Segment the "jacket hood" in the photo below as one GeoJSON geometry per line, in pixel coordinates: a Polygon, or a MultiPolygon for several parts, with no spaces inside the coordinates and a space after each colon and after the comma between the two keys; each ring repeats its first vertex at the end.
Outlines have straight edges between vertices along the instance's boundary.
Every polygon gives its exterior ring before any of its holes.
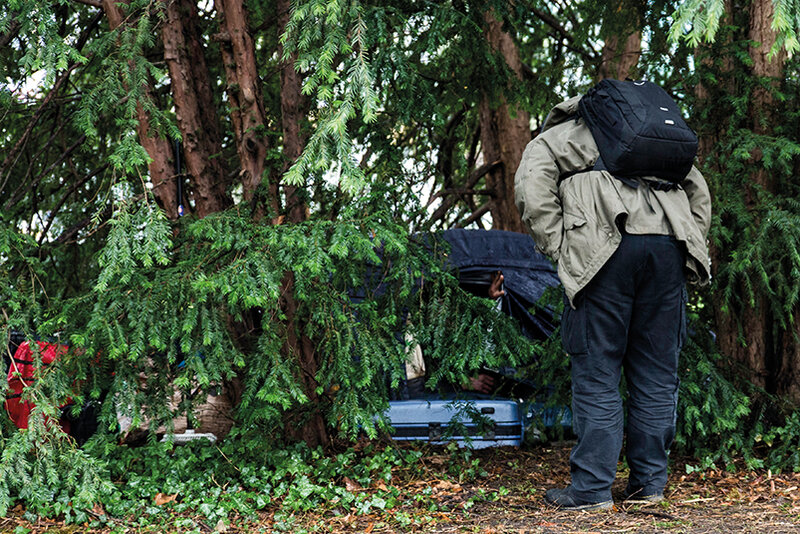
{"type": "Polygon", "coordinates": [[[543,132],[557,125],[565,122],[569,119],[574,117],[578,112],[578,104],[582,96],[583,95],[578,95],[555,106],[550,112],[542,125],[541,132],[543,132]]]}

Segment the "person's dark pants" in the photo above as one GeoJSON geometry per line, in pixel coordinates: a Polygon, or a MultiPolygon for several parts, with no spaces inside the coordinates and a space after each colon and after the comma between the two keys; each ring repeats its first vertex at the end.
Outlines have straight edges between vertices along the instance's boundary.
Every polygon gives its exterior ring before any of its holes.
{"type": "Polygon", "coordinates": [[[678,388],[677,368],[679,351],[685,336],[685,304],[684,253],[680,244],[672,237],[657,235],[629,235],[625,234],[618,249],[588,285],[575,298],[575,310],[566,305],[562,323],[563,348],[571,356],[573,425],[578,440],[571,453],[572,492],[579,498],[592,502],[609,501],[623,439],[623,408],[619,390],[621,370],[624,367],[628,394],[627,442],[626,453],[630,470],[629,487],[645,495],[663,492],[667,479],[667,453],[674,436],[678,388]]]}

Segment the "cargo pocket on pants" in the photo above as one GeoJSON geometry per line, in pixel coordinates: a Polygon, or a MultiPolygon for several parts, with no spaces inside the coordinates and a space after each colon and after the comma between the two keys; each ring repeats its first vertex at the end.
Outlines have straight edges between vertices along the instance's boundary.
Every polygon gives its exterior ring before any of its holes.
{"type": "Polygon", "coordinates": [[[565,294],[564,299],[564,311],[562,315],[561,329],[562,343],[563,350],[568,354],[575,354],[584,353],[588,350],[585,306],[580,295],[576,296],[575,302],[577,306],[575,310],[571,307],[568,299],[565,294]]]}

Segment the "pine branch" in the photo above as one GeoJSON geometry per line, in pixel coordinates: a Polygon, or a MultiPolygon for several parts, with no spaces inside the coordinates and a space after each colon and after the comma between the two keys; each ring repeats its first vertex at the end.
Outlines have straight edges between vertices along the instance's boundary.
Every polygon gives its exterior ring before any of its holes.
{"type": "Polygon", "coordinates": [[[438,153],[437,170],[442,174],[444,187],[450,187],[452,183],[453,152],[458,142],[458,139],[454,132],[461,123],[466,113],[466,108],[461,108],[450,119],[445,127],[445,133],[439,147],[438,153]]]}
{"type": "Polygon", "coordinates": [[[37,243],[41,246],[48,233],[50,228],[55,220],[56,216],[69,197],[71,195],[90,180],[108,168],[109,163],[106,163],[96,170],[86,175],[78,181],[74,183],[72,187],[66,192],[55,206],[50,211],[50,216],[37,243]]]}
{"type": "MultiPolygon", "coordinates": [[[[105,223],[110,219],[113,214],[113,205],[109,204],[107,207],[97,214],[83,219],[63,231],[52,243],[55,244],[63,244],[72,242],[71,240],[76,238],[78,232],[91,224],[95,220],[99,221],[99,226],[105,223]]],[[[141,193],[128,200],[133,204],[137,203],[145,199],[145,193],[141,193]]]]}
{"type": "Polygon", "coordinates": [[[70,146],[60,155],[58,159],[36,177],[25,190],[22,185],[18,188],[8,201],[4,205],[4,209],[6,209],[17,204],[24,195],[25,193],[34,189],[38,186],[42,179],[58,166],[76,150],[86,139],[86,135],[84,134],[70,146]]]}
{"type": "MultiPolygon", "coordinates": [[[[60,124],[49,129],[51,133],[49,137],[33,155],[28,158],[25,172],[20,180],[20,184],[13,194],[15,194],[21,190],[24,184],[30,177],[35,168],[36,167],[32,164],[37,161],[40,156],[45,153],[49,153],[52,146],[68,122],[66,120],[60,124]]],[[[8,181],[8,179],[3,183],[0,189],[4,189],[8,181]]],[[[58,102],[57,98],[52,102],[58,102]]],[[[48,130],[47,128],[43,128],[43,130],[48,130]]]]}
{"type": "Polygon", "coordinates": [[[454,226],[457,228],[463,228],[474,222],[478,220],[486,213],[491,209],[491,201],[485,203],[475,211],[468,217],[454,226]]]}
{"type": "Polygon", "coordinates": [[[17,18],[12,18],[8,29],[6,33],[0,35],[0,47],[4,47],[8,45],[18,34],[21,24],[15,19],[17,18]]]}
{"type": "Polygon", "coordinates": [[[443,190],[435,194],[428,203],[429,206],[436,198],[445,197],[441,204],[429,218],[425,227],[430,228],[435,222],[444,218],[445,216],[460,197],[457,193],[460,190],[471,190],[480,179],[501,164],[500,159],[491,163],[485,164],[472,172],[462,188],[458,189],[449,189],[443,190]]]}
{"type": "Polygon", "coordinates": [[[543,22],[552,28],[556,34],[566,41],[566,47],[580,56],[589,63],[597,59],[596,53],[589,53],[586,50],[575,45],[575,39],[560,23],[553,15],[537,8],[531,8],[532,12],[543,22]]]}
{"type": "MultiPolygon", "coordinates": [[[[557,3],[560,9],[560,14],[567,18],[572,24],[576,28],[580,26],[580,22],[576,16],[573,9],[569,9],[571,8],[570,2],[561,0],[557,0],[557,3]]],[[[558,18],[556,16],[556,21],[558,18]]]]}
{"type": "MultiPolygon", "coordinates": [[[[0,166],[0,176],[5,175],[16,162],[21,152],[33,130],[41,118],[45,109],[68,78],[71,72],[79,65],[75,62],[67,68],[57,80],[53,87],[48,93],[28,123],[21,137],[8,153],[0,166]]],[[[8,178],[6,176],[3,185],[7,182],[8,178]]]]}
{"type": "MultiPolygon", "coordinates": [[[[61,88],[68,79],[72,71],[79,66],[79,62],[73,62],[59,77],[38,108],[34,113],[20,138],[8,153],[0,166],[0,178],[2,182],[0,190],[4,189],[10,176],[10,170],[16,163],[21,152],[48,105],[55,99],[61,88]],[[9,174],[3,178],[8,170],[9,174]]],[[[103,18],[104,13],[100,11],[94,16],[81,33],[75,43],[76,50],[82,50],[94,30],[103,18]]],[[[15,19],[7,35],[15,34],[21,25],[15,19]]],[[[6,36],[0,39],[0,45],[4,41],[6,36]]]]}

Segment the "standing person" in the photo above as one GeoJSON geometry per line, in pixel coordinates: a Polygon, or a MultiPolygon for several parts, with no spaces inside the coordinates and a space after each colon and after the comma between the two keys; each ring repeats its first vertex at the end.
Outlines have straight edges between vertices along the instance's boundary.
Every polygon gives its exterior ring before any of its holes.
{"type": "Polygon", "coordinates": [[[626,452],[630,473],[624,498],[661,501],[667,478],[667,453],[675,432],[678,385],[678,355],[685,336],[686,281],[702,284],[709,282],[709,258],[706,243],[711,214],[709,190],[700,172],[687,161],[688,175],[676,186],[653,176],[617,176],[605,169],[595,137],[579,111],[579,96],[555,106],[545,122],[539,135],[526,146],[515,180],[517,206],[539,249],[558,263],[558,274],[565,291],[565,308],[562,320],[562,342],[571,360],[573,425],[578,439],[570,455],[571,485],[546,491],[545,502],[565,510],[609,509],[613,505],[611,490],[623,442],[623,407],[619,392],[621,369],[625,369],[628,399],[626,452]]]}

